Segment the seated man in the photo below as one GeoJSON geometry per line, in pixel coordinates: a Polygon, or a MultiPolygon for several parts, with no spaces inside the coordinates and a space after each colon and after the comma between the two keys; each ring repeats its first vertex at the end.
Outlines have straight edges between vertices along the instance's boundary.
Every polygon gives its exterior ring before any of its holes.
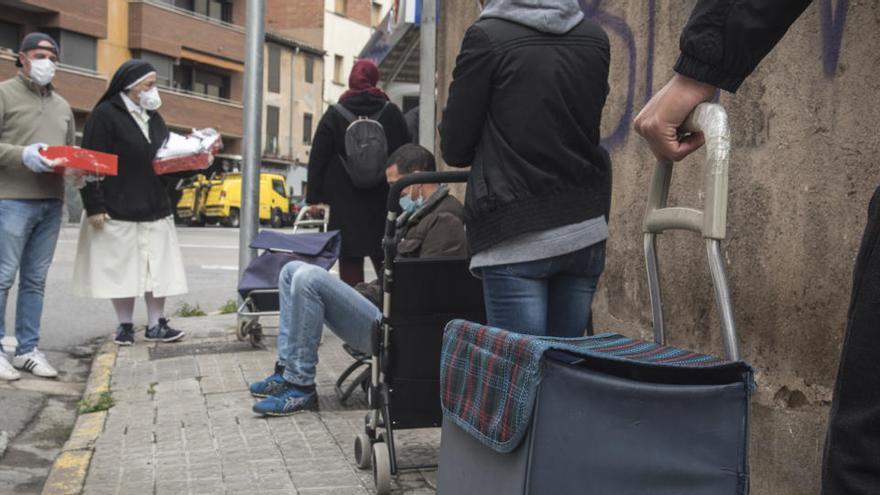
{"type": "MultiPolygon", "coordinates": [[[[278,360],[273,375],[250,386],[251,395],[264,398],[252,408],[255,412],[271,416],[284,416],[307,410],[316,410],[318,404],[315,386],[315,372],[322,329],[325,324],[338,336],[358,351],[369,353],[370,330],[374,322],[381,320],[379,282],[358,285],[357,290],[347,285],[336,276],[316,266],[296,261],[286,264],[279,277],[280,317],[278,344],[278,360]]],[[[432,184],[415,184],[401,191],[400,204],[404,211],[398,220],[397,237],[398,255],[404,257],[456,257],[467,256],[462,204],[450,194],[446,185],[432,184]]],[[[392,184],[401,177],[412,173],[435,170],[434,156],[419,145],[407,144],[398,149],[388,160],[386,179],[392,184]]]]}

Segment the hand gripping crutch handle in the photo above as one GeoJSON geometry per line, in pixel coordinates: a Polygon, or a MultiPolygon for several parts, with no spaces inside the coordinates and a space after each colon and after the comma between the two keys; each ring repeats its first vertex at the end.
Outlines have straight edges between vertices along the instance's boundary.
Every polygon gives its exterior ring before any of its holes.
{"type": "Polygon", "coordinates": [[[673,207],[667,206],[673,163],[668,160],[658,160],[651,182],[643,225],[646,264],[654,325],[655,341],[664,344],[665,336],[661,297],[658,261],[656,250],[656,236],[668,230],[684,230],[700,233],[705,240],[717,306],[719,311],[726,354],[729,359],[739,359],[739,352],[731,301],[719,242],[725,238],[726,232],[728,193],[728,172],[730,148],[730,136],[727,115],[723,107],[717,104],[704,103],[697,106],[680,129],[685,132],[702,132],[705,138],[706,157],[703,186],[704,200],[703,210],[686,207],[673,207]]]}

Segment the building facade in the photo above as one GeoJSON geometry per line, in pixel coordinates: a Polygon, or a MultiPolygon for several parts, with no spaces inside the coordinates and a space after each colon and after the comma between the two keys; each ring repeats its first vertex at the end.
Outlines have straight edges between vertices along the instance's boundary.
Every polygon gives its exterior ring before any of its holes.
{"type": "Polygon", "coordinates": [[[314,133],[323,110],[322,100],[324,67],[324,51],[275,33],[267,33],[264,58],[263,168],[286,176],[290,193],[301,197],[306,179],[306,169],[314,133]]]}
{"type": "Polygon", "coordinates": [[[347,88],[349,74],[354,63],[376,28],[382,21],[395,1],[391,0],[267,0],[267,29],[271,31],[319,46],[325,52],[324,75],[324,109],[336,102],[347,88]]]}
{"type": "Polygon", "coordinates": [[[73,3],[59,0],[26,0],[6,3],[0,11],[0,78],[7,79],[16,73],[15,52],[22,37],[32,31],[44,31],[53,36],[60,45],[60,64],[55,81],[56,89],[72,104],[80,131],[89,112],[105,89],[109,79],[120,64],[130,58],[141,58],[149,61],[157,68],[163,105],[161,112],[171,129],[183,132],[198,127],[215,127],[223,135],[226,153],[239,154],[242,140],[242,106],[244,50],[244,0],[84,0],[73,3]]]}

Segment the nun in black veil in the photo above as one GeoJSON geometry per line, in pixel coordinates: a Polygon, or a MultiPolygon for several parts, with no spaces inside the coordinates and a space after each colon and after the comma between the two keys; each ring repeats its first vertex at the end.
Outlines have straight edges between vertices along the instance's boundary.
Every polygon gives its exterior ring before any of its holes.
{"type": "Polygon", "coordinates": [[[183,333],[170,327],[164,313],[165,297],[188,292],[182,258],[173,220],[173,207],[167,193],[165,179],[153,172],[152,160],[170,134],[159,112],[161,98],[156,84],[157,74],[153,65],[141,60],[129,60],[119,67],[105,92],[92,111],[85,125],[82,144],[84,148],[118,155],[118,175],[87,184],[81,191],[85,212],[81,227],[74,271],[74,292],[81,296],[111,300],[118,319],[115,342],[120,345],[130,345],[134,343],[133,318],[135,298],[144,296],[147,309],[146,341],[172,342],[182,339],[183,333]]]}

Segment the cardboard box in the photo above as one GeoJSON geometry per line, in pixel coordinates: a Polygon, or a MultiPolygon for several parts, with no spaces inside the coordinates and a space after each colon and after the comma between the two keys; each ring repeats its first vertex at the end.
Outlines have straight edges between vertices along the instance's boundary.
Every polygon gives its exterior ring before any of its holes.
{"type": "Polygon", "coordinates": [[[112,176],[116,176],[118,172],[118,159],[117,155],[90,150],[72,146],[50,146],[40,151],[41,155],[52,160],[66,157],[67,161],[63,166],[54,167],[54,173],[61,174],[112,176]]]}

